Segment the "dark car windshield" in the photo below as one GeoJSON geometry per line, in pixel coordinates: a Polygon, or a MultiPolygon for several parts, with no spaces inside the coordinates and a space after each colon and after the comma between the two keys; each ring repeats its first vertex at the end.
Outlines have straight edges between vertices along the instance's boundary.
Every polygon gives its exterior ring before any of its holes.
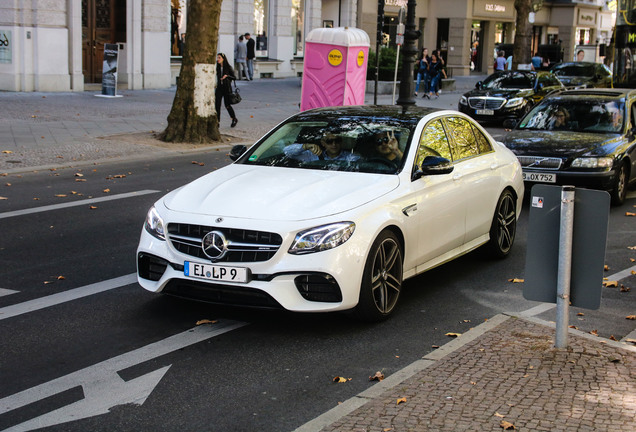
{"type": "Polygon", "coordinates": [[[590,99],[580,98],[558,99],[547,100],[535,107],[522,121],[517,128],[522,129],[545,130],[560,130],[597,133],[618,133],[622,131],[624,123],[624,100],[594,98],[590,99]]]}
{"type": "Polygon", "coordinates": [[[594,76],[595,72],[593,65],[581,65],[573,64],[571,65],[565,65],[560,67],[558,66],[554,68],[553,72],[558,76],[585,76],[590,77],[594,76]]]}
{"type": "Polygon", "coordinates": [[[482,84],[482,89],[529,89],[533,88],[534,80],[534,76],[530,74],[511,72],[513,73],[494,74],[489,76],[482,84]]]}
{"type": "Polygon", "coordinates": [[[408,151],[410,136],[417,123],[402,121],[388,117],[349,116],[332,117],[326,120],[310,119],[292,120],[280,126],[253,147],[237,162],[252,165],[256,165],[323,170],[394,174],[398,172],[408,151]],[[388,149],[397,145],[397,152],[388,149]]]}

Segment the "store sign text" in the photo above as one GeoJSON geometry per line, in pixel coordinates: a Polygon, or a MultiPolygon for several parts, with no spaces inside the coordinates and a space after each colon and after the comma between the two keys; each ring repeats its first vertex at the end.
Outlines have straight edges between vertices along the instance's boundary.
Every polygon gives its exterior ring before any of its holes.
{"type": "Polygon", "coordinates": [[[506,11],[506,7],[505,5],[493,4],[485,4],[485,10],[489,12],[498,12],[502,13],[506,11]]]}

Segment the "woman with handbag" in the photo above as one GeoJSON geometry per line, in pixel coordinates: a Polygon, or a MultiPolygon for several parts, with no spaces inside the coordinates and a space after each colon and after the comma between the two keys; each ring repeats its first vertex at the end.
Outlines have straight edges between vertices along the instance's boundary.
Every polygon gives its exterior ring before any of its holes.
{"type": "Polygon", "coordinates": [[[223,53],[219,53],[217,56],[216,72],[217,82],[215,93],[215,105],[218,119],[220,124],[221,101],[223,101],[228,113],[232,119],[231,127],[235,127],[238,121],[235,114],[234,110],[230,104],[229,97],[232,92],[232,82],[236,79],[233,68],[231,66],[228,62],[226,57],[223,53]]]}

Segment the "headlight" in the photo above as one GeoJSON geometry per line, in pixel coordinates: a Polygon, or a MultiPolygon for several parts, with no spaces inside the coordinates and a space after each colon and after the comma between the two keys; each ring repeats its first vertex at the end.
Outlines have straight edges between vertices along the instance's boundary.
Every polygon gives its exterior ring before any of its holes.
{"type": "Polygon", "coordinates": [[[461,96],[459,103],[462,105],[467,105],[467,98],[465,96],[461,96]]]}
{"type": "Polygon", "coordinates": [[[613,158],[609,157],[584,157],[582,158],[578,158],[574,160],[571,166],[573,168],[611,168],[613,164],[613,158]]]}
{"type": "Polygon", "coordinates": [[[524,103],[524,99],[522,98],[512,98],[506,103],[506,107],[511,108],[513,108],[521,105],[524,103]]]}
{"type": "Polygon", "coordinates": [[[144,226],[144,227],[148,233],[161,240],[165,240],[164,222],[153,205],[148,212],[144,226]]]}
{"type": "Polygon", "coordinates": [[[354,222],[340,222],[332,224],[315,227],[301,232],[297,234],[288,252],[291,254],[304,254],[322,251],[334,248],[346,242],[351,236],[356,228],[354,222]]]}

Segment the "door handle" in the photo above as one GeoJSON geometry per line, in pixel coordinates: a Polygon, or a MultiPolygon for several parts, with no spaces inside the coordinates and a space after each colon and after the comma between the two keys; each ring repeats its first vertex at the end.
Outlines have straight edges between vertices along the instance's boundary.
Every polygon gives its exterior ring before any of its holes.
{"type": "Polygon", "coordinates": [[[456,180],[460,180],[463,176],[463,175],[459,173],[455,173],[457,174],[454,174],[452,178],[456,181],[456,180]]]}
{"type": "Polygon", "coordinates": [[[493,170],[497,169],[498,168],[498,164],[495,162],[494,162],[490,165],[490,169],[493,170]]]}

